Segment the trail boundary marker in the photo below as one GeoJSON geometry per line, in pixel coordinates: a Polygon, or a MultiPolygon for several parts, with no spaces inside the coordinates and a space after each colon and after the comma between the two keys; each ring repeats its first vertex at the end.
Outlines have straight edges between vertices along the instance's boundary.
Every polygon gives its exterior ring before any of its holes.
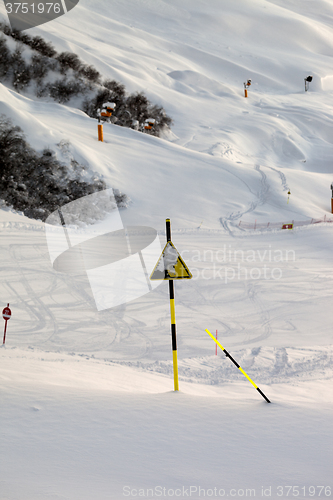
{"type": "Polygon", "coordinates": [[[175,279],[191,279],[192,275],[175,247],[171,241],[171,224],[170,219],[166,219],[166,232],[167,242],[150,276],[150,280],[167,280],[169,283],[170,309],[171,315],[171,330],[172,342],[173,360],[174,382],[174,390],[179,391],[178,371],[177,348],[176,328],[175,305],[174,282],[175,279]]]}
{"type": "Polygon", "coordinates": [[[222,350],[225,354],[241,372],[251,383],[266,401],[267,403],[271,403],[271,402],[260,389],[252,380],[240,366],[235,360],[229,353],[214,337],[208,329],[205,330],[208,334],[216,343],[222,350]]]}
{"type": "Polygon", "coordinates": [[[11,318],[11,311],[9,307],[9,303],[8,302],[7,307],[4,308],[2,312],[3,319],[5,320],[4,334],[3,341],[3,345],[5,344],[6,336],[7,325],[7,321],[11,318]]]}

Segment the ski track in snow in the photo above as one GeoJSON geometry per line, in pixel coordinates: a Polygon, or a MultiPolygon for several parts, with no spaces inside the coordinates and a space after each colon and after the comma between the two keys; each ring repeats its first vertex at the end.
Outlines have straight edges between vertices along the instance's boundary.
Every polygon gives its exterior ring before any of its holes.
{"type": "MultiPolygon", "coordinates": [[[[4,278],[3,285],[13,297],[12,300],[22,304],[25,320],[18,329],[19,335],[26,345],[31,345],[33,338],[42,347],[77,349],[81,350],[86,340],[85,351],[95,350],[93,336],[98,334],[97,351],[107,351],[117,359],[132,357],[143,359],[156,356],[157,339],[152,335],[151,329],[168,333],[169,327],[168,308],[164,308],[163,316],[156,319],[156,326],[149,326],[141,320],[145,314],[147,303],[119,307],[114,310],[106,311],[98,316],[94,312],[94,301],[85,279],[54,272],[50,266],[45,244],[22,245],[11,244],[7,247],[10,264],[3,267],[4,272],[11,274],[15,271],[15,280],[4,278]],[[82,317],[69,318],[77,310],[86,310],[82,317]],[[75,333],[82,336],[82,341],[72,336],[75,333]],[[62,310],[72,310],[62,317],[62,310]],[[128,343],[132,345],[129,351],[125,347],[128,343]],[[41,288],[39,279],[43,276],[41,288]],[[91,320],[91,331],[88,325],[91,320]]],[[[248,310],[245,314],[250,316],[250,324],[245,325],[240,319],[230,321],[221,312],[221,300],[224,294],[219,282],[206,283],[193,281],[191,286],[195,292],[195,302],[192,293],[187,297],[177,292],[177,306],[191,316],[196,313],[199,304],[212,310],[208,321],[216,321],[220,332],[226,339],[235,337],[232,342],[232,346],[239,347],[267,340],[275,330],[279,316],[271,312],[266,299],[266,293],[260,282],[246,280],[237,291],[238,298],[245,297],[248,310]],[[237,340],[238,335],[243,339],[237,340]]],[[[302,283],[293,285],[306,300],[317,300],[324,291],[322,283],[322,277],[320,273],[308,283],[306,289],[302,283]]],[[[203,238],[206,230],[196,230],[179,229],[174,233],[189,237],[201,234],[203,238]]],[[[160,307],[160,293],[146,296],[153,308],[160,307]]],[[[259,194],[258,198],[263,201],[269,190],[265,174],[261,182],[263,194],[259,194]]],[[[190,340],[179,338],[180,349],[188,349],[190,340]]],[[[223,235],[223,230],[209,231],[205,234],[223,235]]],[[[287,316],[285,323],[295,330],[293,323],[287,316]]],[[[163,344],[169,343],[164,335],[161,339],[163,344]]],[[[27,234],[32,231],[32,224],[27,234]]],[[[38,230],[35,235],[40,238],[38,230]]],[[[13,235],[17,234],[14,228],[13,235]]]]}

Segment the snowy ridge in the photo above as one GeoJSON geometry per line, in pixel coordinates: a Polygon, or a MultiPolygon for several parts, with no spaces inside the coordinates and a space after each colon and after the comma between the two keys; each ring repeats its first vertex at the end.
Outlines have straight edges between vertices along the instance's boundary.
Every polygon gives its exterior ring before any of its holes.
{"type": "MultiPolygon", "coordinates": [[[[289,384],[295,381],[320,380],[331,379],[333,374],[333,346],[319,346],[315,348],[290,348],[286,347],[276,348],[258,348],[237,350],[233,355],[244,370],[259,384],[289,384]]],[[[232,364],[222,353],[216,357],[210,356],[201,358],[183,359],[179,361],[179,374],[182,381],[212,385],[222,385],[234,381],[246,381],[232,364]]],[[[122,365],[141,369],[139,370],[171,376],[173,372],[172,362],[155,361],[154,363],[144,363],[140,362],[117,362],[122,365]]]]}

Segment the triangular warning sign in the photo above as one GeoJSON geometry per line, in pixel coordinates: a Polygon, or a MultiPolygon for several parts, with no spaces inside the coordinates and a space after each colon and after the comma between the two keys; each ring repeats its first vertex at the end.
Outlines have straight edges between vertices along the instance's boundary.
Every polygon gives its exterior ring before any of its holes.
{"type": "Polygon", "coordinates": [[[162,280],[185,279],[191,279],[192,275],[175,247],[170,240],[165,246],[161,255],[150,277],[151,280],[162,280]]]}

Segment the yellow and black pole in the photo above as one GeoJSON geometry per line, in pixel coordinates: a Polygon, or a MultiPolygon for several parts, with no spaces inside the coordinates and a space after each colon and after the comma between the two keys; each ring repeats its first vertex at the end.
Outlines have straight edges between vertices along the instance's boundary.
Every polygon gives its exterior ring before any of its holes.
{"type": "MultiPolygon", "coordinates": [[[[169,279],[170,310],[171,314],[171,330],[172,342],[173,360],[174,382],[174,390],[177,391],[179,390],[178,371],[177,346],[176,330],[175,307],[174,285],[174,281],[171,279],[169,279]]],[[[170,219],[166,219],[166,230],[167,242],[171,242],[171,224],[170,219]]],[[[164,272],[167,273],[167,271],[164,272]]]]}
{"type": "Polygon", "coordinates": [[[270,401],[260,389],[252,380],[229,353],[214,337],[208,329],[205,330],[208,334],[214,341],[220,347],[224,353],[233,363],[241,372],[251,383],[265,400],[266,400],[267,403],[270,403],[270,401]]]}
{"type": "Polygon", "coordinates": [[[176,330],[175,307],[174,280],[183,279],[191,279],[192,275],[181,256],[171,241],[171,224],[170,219],[166,219],[166,232],[167,242],[150,276],[150,280],[165,280],[169,281],[170,306],[171,318],[171,328],[172,342],[173,360],[174,382],[174,390],[179,392],[178,371],[177,348],[176,330]]]}

